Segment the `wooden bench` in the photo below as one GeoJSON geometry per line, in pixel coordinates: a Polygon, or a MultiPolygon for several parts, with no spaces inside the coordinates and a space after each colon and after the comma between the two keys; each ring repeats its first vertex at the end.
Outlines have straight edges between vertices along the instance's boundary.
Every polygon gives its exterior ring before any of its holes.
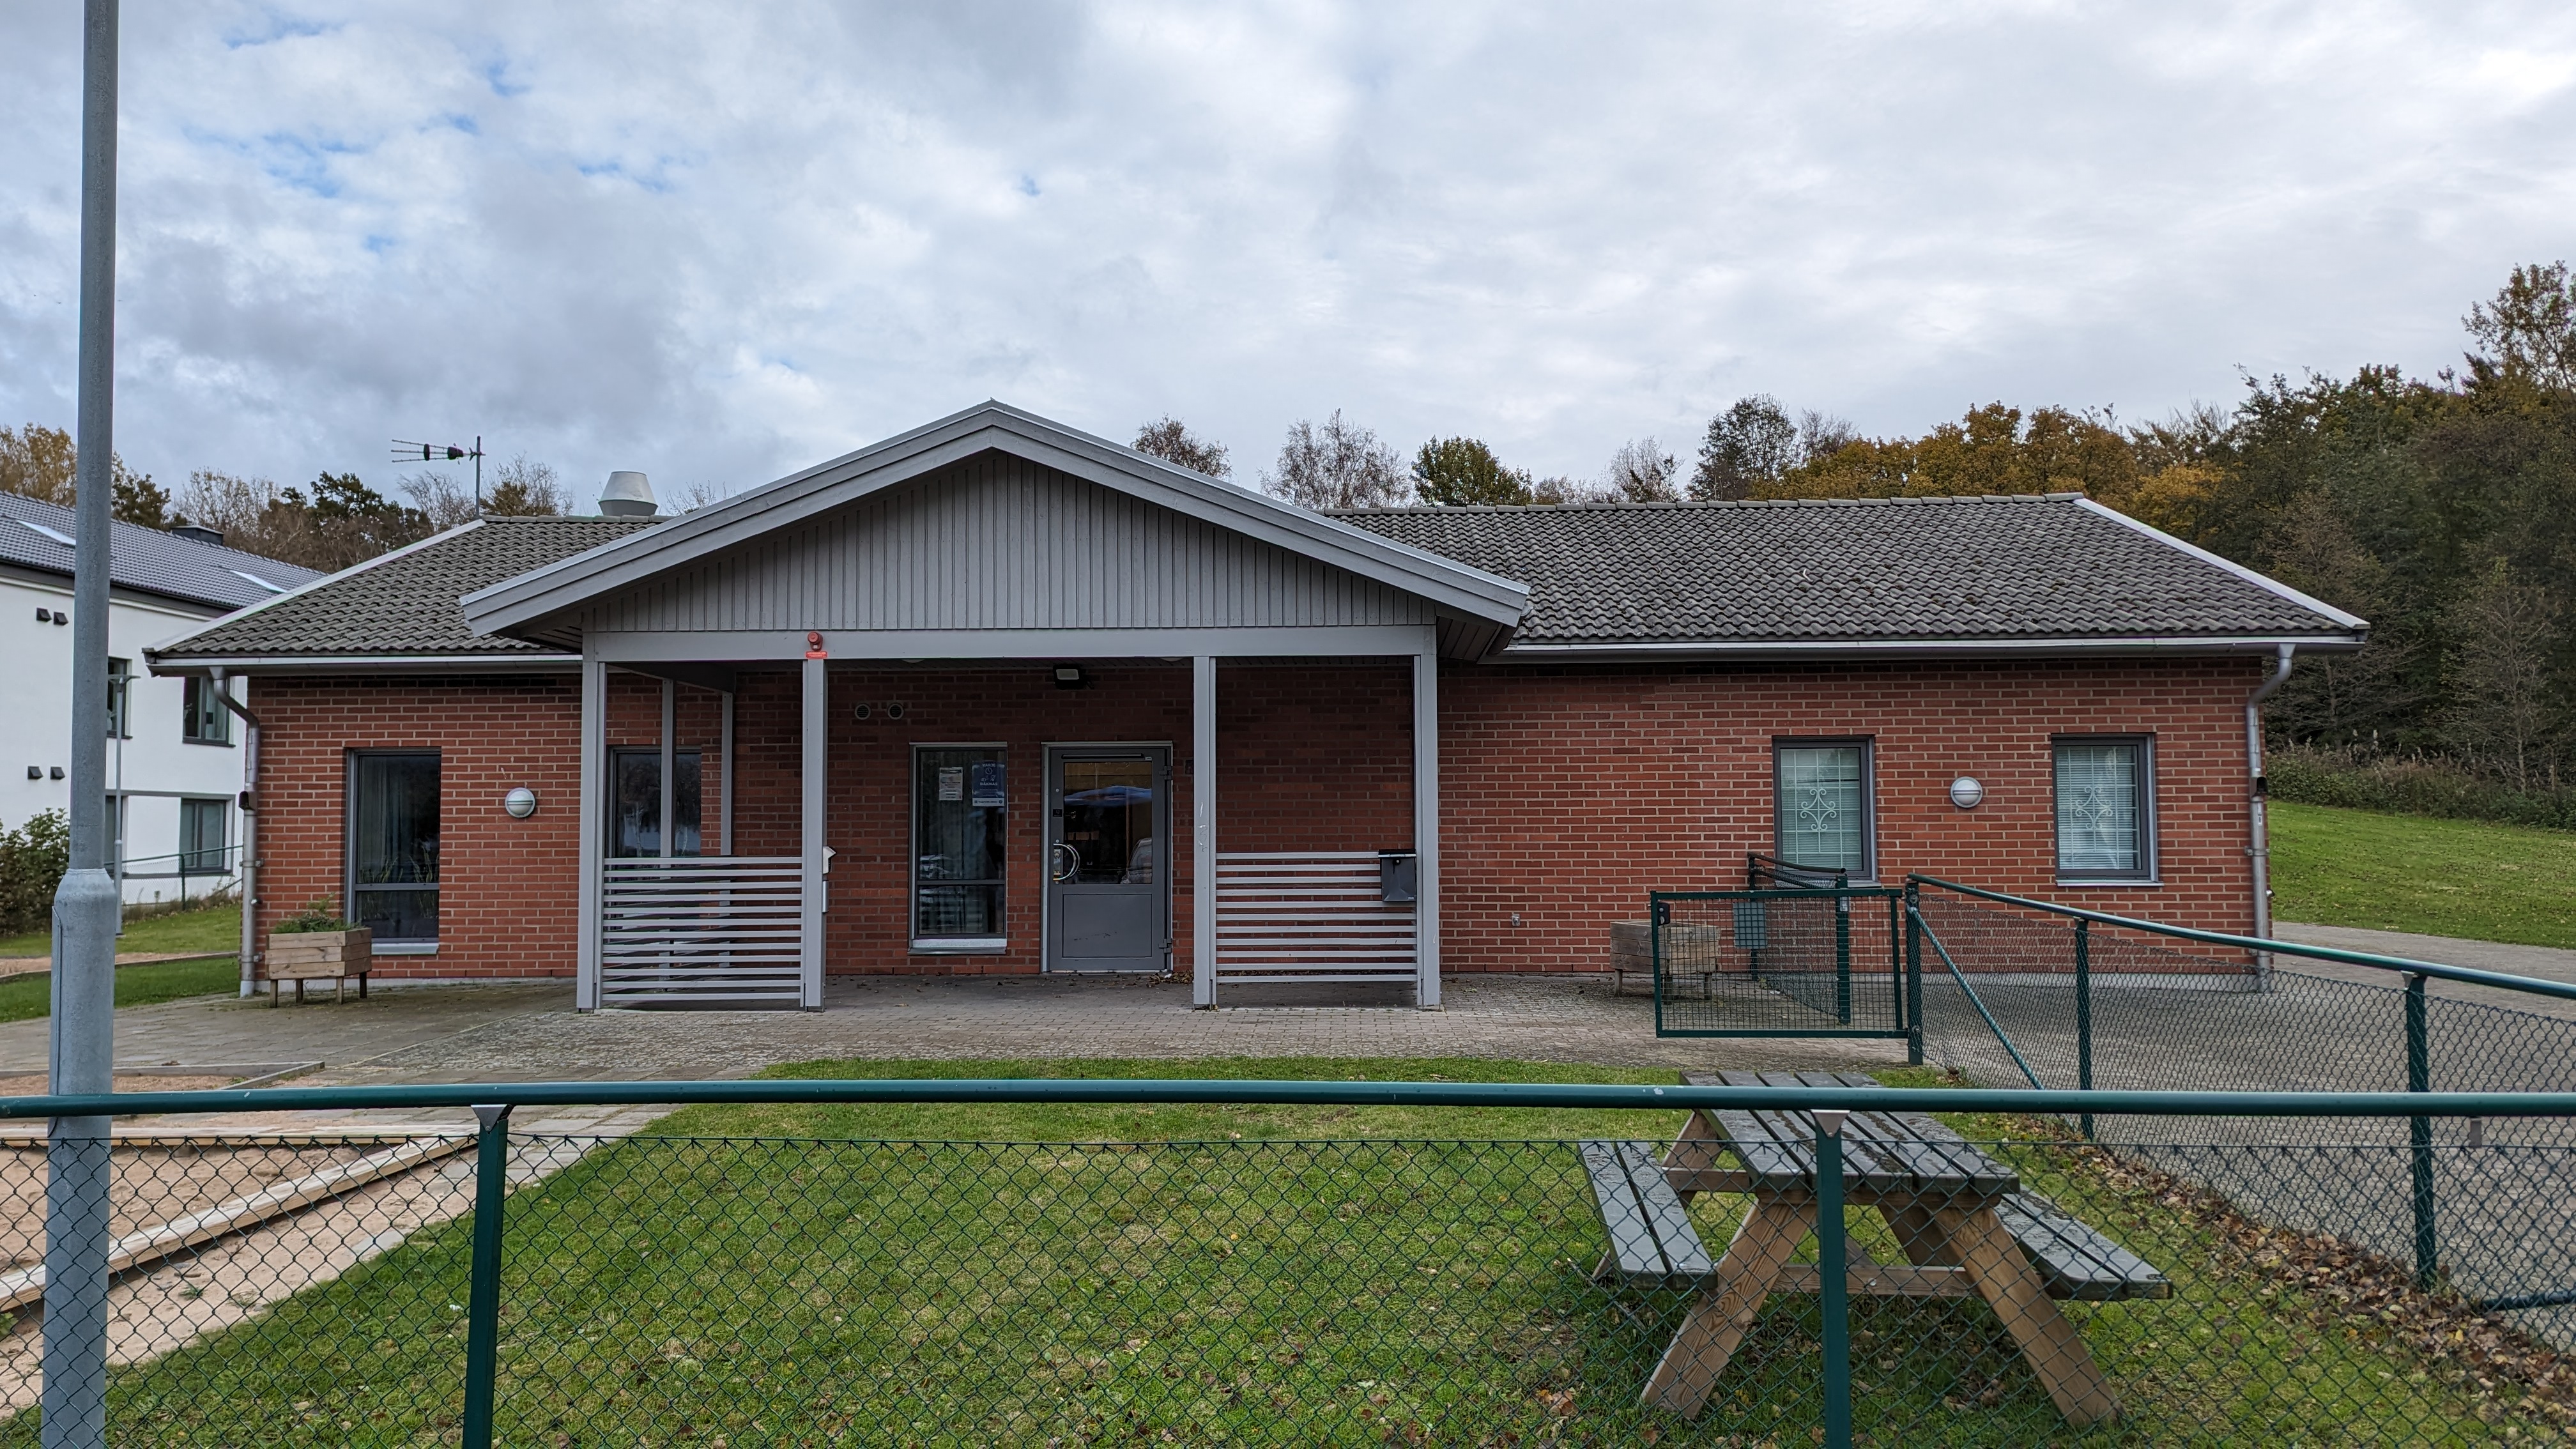
{"type": "MultiPolygon", "coordinates": [[[[2023,1191],[2016,1174],[1947,1128],[1917,1113],[1854,1112],[1842,1127],[1845,1204],[1882,1213],[1908,1261],[1882,1264],[1846,1234],[1847,1288],[1853,1295],[1985,1299],[1994,1309],[2067,1420],[2077,1424],[2109,1423],[2118,1409],[2089,1352],[2051,1300],[2166,1299],[2172,1285],[2155,1267],[2039,1194],[2023,1191]]],[[[1769,1292],[1817,1292],[1818,1267],[1790,1260],[1816,1226],[1814,1124],[1807,1113],[1727,1109],[1696,1112],[1660,1163],[1646,1143],[1589,1141],[1579,1145],[1609,1245],[1595,1279],[1694,1287],[1699,1295],[1644,1391],[1644,1401],[1696,1415],[1769,1292]],[[1726,1252],[1714,1261],[1688,1218],[1688,1202],[1701,1191],[1740,1194],[1754,1199],[1726,1252]]],[[[1861,1074],[1684,1074],[1685,1085],[1876,1086],[1861,1074]]]]}

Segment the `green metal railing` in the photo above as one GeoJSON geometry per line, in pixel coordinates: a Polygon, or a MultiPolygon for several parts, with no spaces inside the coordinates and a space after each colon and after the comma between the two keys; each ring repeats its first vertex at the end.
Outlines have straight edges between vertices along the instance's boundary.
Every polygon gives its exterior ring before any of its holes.
{"type": "Polygon", "coordinates": [[[1788,884],[1735,891],[1653,892],[1649,897],[1657,1035],[1685,1037],[1892,1038],[1916,1041],[1919,960],[1905,952],[1901,892],[1893,888],[1788,884]],[[1855,916],[1884,916],[1884,928],[1856,929],[1855,916]]]}
{"type": "MultiPolygon", "coordinates": [[[[316,1087],[0,1099],[0,1119],[283,1111],[473,1108],[477,1118],[468,1243],[456,1418],[385,1396],[401,1378],[387,1351],[435,1358],[436,1344],[368,1320],[342,1326],[331,1314],[380,1314],[402,1298],[399,1272],[336,1298],[322,1280],[246,1325],[118,1372],[116,1442],[238,1442],[241,1433],[273,1442],[408,1442],[413,1428],[447,1422],[467,1449],[561,1433],[556,1442],[713,1434],[710,1425],[738,1419],[731,1443],[805,1442],[786,1416],[763,1421],[783,1393],[800,1405],[818,1385],[718,1373],[716,1348],[756,1354],[753,1325],[789,1312],[816,1326],[788,1333],[778,1364],[791,1366],[842,1321],[821,1311],[861,1300],[807,1285],[814,1262],[796,1233],[716,1268],[699,1261],[666,1286],[669,1300],[632,1296],[653,1280],[652,1260],[710,1243],[742,1245],[739,1223],[715,1216],[747,1203],[755,1221],[823,1228],[847,1215],[857,1185],[900,1207],[898,1216],[866,1219],[857,1241],[878,1242],[913,1306],[887,1321],[908,1329],[830,1358],[833,1388],[857,1393],[867,1418],[846,1433],[813,1435],[836,1442],[966,1441],[1154,1437],[1200,1440],[1248,1436],[1272,1442],[1443,1441],[1491,1422],[1535,1420],[1530,1436],[1740,1444],[1749,1426],[1767,1435],[1811,1420],[1826,1445],[1926,1435],[1954,1442],[2030,1442],[2063,1432],[2023,1362],[2042,1364],[2019,1325],[1970,1307],[1943,1307],[1944,1298],[1889,1298],[1878,1284],[1891,1270],[1846,1255],[1856,1250],[1888,1262],[1890,1240],[1867,1217],[1871,1203],[1886,1212],[1889,1165],[1865,1146],[1846,1152],[1845,1125],[1854,1113],[1937,1114],[1972,1124],[2098,1116],[2125,1122],[2296,1121],[2563,1121],[2576,1117],[2576,1093],[2412,1092],[2339,1093],[2008,1090],[1833,1087],[1710,1087],[1493,1083],[1126,1080],[803,1080],[700,1082],[478,1084],[361,1088],[316,1087]],[[1814,1156],[1811,1295],[1762,1312],[1743,1350],[1706,1414],[1688,1418],[1633,1401],[1647,1361],[1719,1289],[1707,1279],[1623,1292],[1597,1278],[1566,1277],[1583,1240],[1580,1175],[1561,1171],[1570,1142],[1471,1141],[1476,1110],[1537,1108],[1625,1114],[1628,1122],[1584,1130],[1665,1142],[1680,1111],[1753,1113],[1802,1123],[1814,1156]],[[1146,1331],[1114,1317],[1086,1330],[1092,1310],[1048,1310],[1062,1296],[1025,1299],[1003,1289],[1032,1270],[1014,1263],[1055,1253],[1039,1225],[1045,1206],[1084,1182],[1092,1198],[1074,1197],[1076,1220],[1117,1222],[1140,1204],[1152,1212],[1186,1213],[1190,1202],[1216,1201],[1214,1246],[1173,1278],[1170,1291],[1218,1309],[1224,1324],[1282,1297],[1304,1305],[1302,1282],[1351,1260],[1362,1295],[1340,1301],[1349,1317],[1410,1281],[1460,1280],[1413,1330],[1459,1346],[1435,1353],[1432,1371],[1461,1375],[1461,1385],[1409,1384],[1409,1420],[1374,1415],[1384,1374],[1367,1351],[1349,1359],[1322,1388],[1299,1376],[1297,1344],[1332,1329],[1312,1304],[1262,1322],[1239,1342],[1230,1328],[1163,1361],[1153,1395],[1128,1397],[1129,1421],[1097,1421],[1091,1389],[1116,1378],[1116,1353],[1142,1354],[1146,1331]],[[513,1131],[512,1114],[535,1108],[621,1104],[991,1107],[999,1105],[1384,1108],[1459,1112],[1459,1139],[1369,1142],[1196,1142],[1059,1146],[785,1138],[580,1140],[513,1131]],[[1008,1367],[1033,1377],[1024,1391],[995,1363],[973,1388],[974,1415],[951,1421],[906,1418],[931,1399],[888,1378],[896,1369],[928,1375],[920,1357],[958,1333],[990,1333],[997,1325],[1015,1335],[1008,1367]],[[240,1356],[294,1358],[299,1348],[324,1369],[292,1379],[292,1405],[241,1384],[240,1356]],[[564,1293],[570,1253],[601,1256],[614,1290],[628,1293],[607,1316],[564,1293]],[[1491,1404],[1466,1386],[1490,1368],[1493,1342],[1515,1342],[1538,1374],[1491,1404]],[[1274,1208],[1255,1212],[1225,1194],[1265,1174],[1290,1174],[1292,1191],[1274,1208]],[[906,1268],[900,1253],[928,1221],[956,1293],[937,1272],[906,1268]],[[1220,1267],[1275,1237],[1278,1278],[1227,1278],[1220,1267]],[[1127,1346],[1099,1362],[1038,1340],[1063,1334],[1127,1346]],[[624,1357],[580,1358],[581,1348],[639,1318],[624,1357]],[[1491,1299],[1513,1308],[1500,1326],[1443,1327],[1491,1299]],[[1402,1215],[1451,1212],[1455,1245],[1402,1215]],[[248,1432],[217,1413],[224,1401],[270,1416],[248,1432]],[[512,1189],[513,1152],[552,1157],[512,1189]],[[1266,1382],[1270,1407],[1248,1419],[1229,1415],[1266,1382]],[[991,1192],[998,1177],[1013,1187],[980,1210],[957,1205],[991,1192]],[[728,1305],[713,1328],[671,1327],[705,1319],[707,1304],[728,1305]],[[1415,1261],[1435,1240],[1456,1254],[1425,1265],[1415,1261]],[[1475,1286],[1525,1262],[1520,1283],[1475,1286]],[[1038,1392],[1069,1377],[1088,1395],[1038,1392]],[[704,1364],[663,1382],[653,1376],[669,1365],[704,1364]],[[1394,1172],[1376,1197],[1357,1185],[1394,1172]],[[1320,1397],[1281,1399],[1292,1382],[1320,1397]],[[537,1247],[513,1255],[513,1243],[533,1232],[537,1247]],[[413,1427],[365,1428],[389,1416],[413,1427]],[[997,1319],[969,1306],[991,1299],[997,1319]],[[1424,1189],[1445,1185],[1450,1196],[1425,1198],[1424,1189]],[[1947,1335],[1965,1347],[1927,1348],[1947,1335]],[[1333,1211],[1332,1196],[1360,1193],[1333,1211]],[[843,1185],[817,1195],[820,1180],[843,1185]]],[[[2546,1384],[2527,1385],[2502,1405],[2453,1394],[2399,1343],[2384,1345],[2319,1381],[2267,1369],[2283,1333],[2307,1332],[2279,1295],[2250,1278],[2191,1276],[2225,1242],[2226,1211],[2184,1203],[2151,1177],[2140,1190],[2122,1154],[2026,1134],[1987,1144],[2029,1184],[2043,1182],[2075,1213],[2176,1276],[2173,1291],[2134,1303],[2066,1304],[2067,1322],[2117,1387],[2124,1406],[2112,1437],[2228,1439],[2248,1434],[2273,1413],[2308,1430],[2291,1438],[2333,1437],[2333,1425],[2357,1426],[2357,1436],[2401,1443],[2548,1423],[2546,1384]],[[2163,1387],[2172,1376],[2198,1374],[2237,1397],[2216,1403],[2200,1389],[2177,1397],[2163,1387]],[[2240,1342],[2254,1345],[2219,1371],[2208,1362],[2240,1342]]],[[[2548,1227],[2558,1210],[2553,1200],[2518,1221],[2520,1299],[2499,1309],[2547,1309],[2567,1300],[2561,1290],[2576,1263],[2548,1227]]],[[[2441,1280],[2418,1279],[2410,1301],[2370,1300],[2340,1320],[2357,1344],[2388,1314],[2458,1312],[2456,1294],[2441,1280]]],[[[2315,1159],[2311,1186],[2340,1204],[2366,1203],[2353,1190],[2385,1149],[2362,1144],[2315,1159]]],[[[1110,1293],[1141,1269],[1085,1266],[1107,1243],[1156,1229],[1150,1216],[1075,1253],[1072,1295],[1110,1293]],[[1107,1270],[1111,1289],[1079,1289],[1107,1270]]],[[[2500,1170],[2550,1181],[2564,1177],[2576,1149],[2518,1149],[2500,1170]]],[[[1702,1187],[1702,1235],[1715,1251],[1732,1207],[1710,1219],[1708,1203],[1743,1201],[1740,1188],[1702,1187]]],[[[2540,1328],[2491,1327],[2526,1354],[2555,1339],[2540,1328]]],[[[2341,1313],[2329,1296],[2299,1307],[2300,1314],[2341,1313]]],[[[2439,1148],[2419,1136],[2407,1151],[2419,1163],[2439,1148]]],[[[852,1260],[836,1251],[821,1261],[833,1272],[847,1272],[852,1260]]],[[[23,1423],[0,1424],[0,1443],[15,1443],[23,1423]]],[[[2269,1171],[2299,1171],[2269,1152],[2269,1171]]],[[[2368,1265],[2366,1250],[2343,1255],[2368,1265]]]]}

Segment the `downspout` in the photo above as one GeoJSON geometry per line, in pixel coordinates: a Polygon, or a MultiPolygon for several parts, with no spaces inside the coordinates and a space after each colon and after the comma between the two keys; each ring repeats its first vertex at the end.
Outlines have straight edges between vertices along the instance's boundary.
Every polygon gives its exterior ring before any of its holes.
{"type": "Polygon", "coordinates": [[[218,702],[245,723],[243,788],[238,802],[242,820],[240,846],[239,891],[242,913],[239,959],[240,978],[239,995],[245,999],[256,995],[256,945],[257,897],[255,892],[257,793],[261,723],[254,711],[232,698],[226,667],[214,666],[209,673],[218,702]]]}
{"type": "MultiPolygon", "coordinates": [[[[2287,681],[2293,667],[2295,644],[2279,644],[2275,671],[2251,694],[2244,708],[2250,779],[2249,807],[2253,905],[2253,936],[2269,939],[2272,928],[2268,864],[2267,785],[2264,772],[2261,705],[2287,681]]],[[[2271,952],[2257,952],[2258,990],[2270,989],[2271,952]]]]}

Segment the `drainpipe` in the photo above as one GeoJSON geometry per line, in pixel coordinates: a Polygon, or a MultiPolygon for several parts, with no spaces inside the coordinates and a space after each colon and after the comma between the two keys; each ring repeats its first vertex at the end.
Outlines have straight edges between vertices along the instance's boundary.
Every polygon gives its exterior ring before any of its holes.
{"type": "Polygon", "coordinates": [[[261,724],[255,712],[231,696],[226,668],[217,665],[209,673],[218,702],[245,723],[243,789],[240,797],[241,825],[239,883],[242,918],[239,957],[240,980],[239,995],[248,999],[256,994],[256,938],[257,899],[255,891],[256,863],[256,818],[261,724]]]}
{"type": "MultiPolygon", "coordinates": [[[[2268,939],[2272,928],[2268,868],[2267,786],[2264,773],[2261,704],[2287,681],[2293,666],[2295,645],[2279,644],[2274,672],[2251,694],[2244,708],[2250,779],[2249,813],[2253,903],[2253,935],[2268,939]]],[[[2257,952],[2258,989],[2269,990],[2272,961],[2270,952],[2257,952]]]]}

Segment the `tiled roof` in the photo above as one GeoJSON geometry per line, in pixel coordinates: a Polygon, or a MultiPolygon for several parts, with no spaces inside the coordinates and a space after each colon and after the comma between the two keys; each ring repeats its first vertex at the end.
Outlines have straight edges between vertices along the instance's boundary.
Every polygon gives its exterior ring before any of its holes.
{"type": "MultiPolygon", "coordinates": [[[[138,592],[228,610],[256,603],[323,576],[316,571],[140,525],[116,521],[109,532],[112,584],[138,592]]],[[[0,562],[67,577],[73,574],[78,521],[74,510],[14,494],[0,492],[0,562]]]]}
{"type": "Polygon", "coordinates": [[[158,658],[268,658],[289,656],[538,655],[554,652],[536,644],[474,632],[465,624],[457,602],[463,595],[668,519],[491,517],[322,579],[312,586],[220,620],[153,653],[158,658]]]}
{"type": "Polygon", "coordinates": [[[1514,643],[1565,645],[2167,637],[2351,635],[2357,628],[2254,576],[2066,494],[2042,496],[1797,502],[1428,508],[1337,512],[1344,522],[1530,585],[1533,601],[1514,643]]]}

